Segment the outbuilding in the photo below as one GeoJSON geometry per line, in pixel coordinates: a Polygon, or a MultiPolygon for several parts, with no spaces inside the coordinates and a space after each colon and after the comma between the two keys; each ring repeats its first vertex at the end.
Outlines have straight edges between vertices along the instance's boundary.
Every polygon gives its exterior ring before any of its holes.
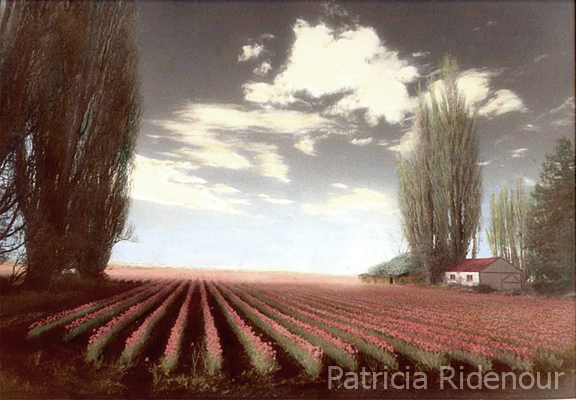
{"type": "Polygon", "coordinates": [[[456,283],[464,285],[472,286],[481,284],[490,286],[496,290],[518,290],[522,288],[524,279],[522,271],[511,263],[500,257],[487,258],[466,259],[455,265],[445,272],[445,279],[447,283],[456,283]]]}

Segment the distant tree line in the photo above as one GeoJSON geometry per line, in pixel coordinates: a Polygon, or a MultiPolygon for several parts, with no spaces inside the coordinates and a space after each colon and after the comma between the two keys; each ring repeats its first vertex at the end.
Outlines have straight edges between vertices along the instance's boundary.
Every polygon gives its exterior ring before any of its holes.
{"type": "Polygon", "coordinates": [[[498,195],[492,194],[491,199],[491,225],[486,231],[492,255],[502,257],[523,270],[526,270],[526,220],[527,200],[524,190],[524,183],[522,178],[518,178],[516,190],[510,190],[506,184],[501,190],[498,195]]]}
{"type": "Polygon", "coordinates": [[[0,251],[2,255],[15,250],[24,250],[27,284],[42,285],[63,271],[75,269],[82,275],[92,278],[102,276],[115,243],[130,236],[132,228],[125,226],[129,204],[130,179],[141,108],[137,70],[137,54],[134,42],[136,15],[135,5],[125,2],[26,2],[8,1],[4,7],[0,28],[0,108],[2,115],[0,126],[0,251]]]}
{"type": "Polygon", "coordinates": [[[491,206],[492,217],[488,235],[493,256],[503,257],[523,269],[527,278],[539,285],[547,287],[551,290],[563,290],[575,287],[575,194],[574,149],[572,143],[566,137],[558,140],[555,152],[547,155],[542,167],[539,180],[533,189],[529,198],[524,195],[522,180],[518,181],[516,192],[512,191],[510,195],[507,187],[502,188],[497,201],[493,194],[491,206]]]}

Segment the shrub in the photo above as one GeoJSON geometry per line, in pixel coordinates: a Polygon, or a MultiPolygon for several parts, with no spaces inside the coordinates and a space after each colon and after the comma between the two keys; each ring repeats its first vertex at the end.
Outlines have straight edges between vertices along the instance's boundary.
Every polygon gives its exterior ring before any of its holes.
{"type": "Polygon", "coordinates": [[[495,292],[495,289],[488,285],[484,284],[478,284],[480,285],[471,286],[471,287],[474,292],[481,293],[490,293],[495,292]]]}

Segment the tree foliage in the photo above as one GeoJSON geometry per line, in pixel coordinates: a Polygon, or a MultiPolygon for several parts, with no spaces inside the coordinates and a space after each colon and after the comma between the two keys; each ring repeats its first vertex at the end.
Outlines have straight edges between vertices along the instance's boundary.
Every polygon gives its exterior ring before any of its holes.
{"type": "Polygon", "coordinates": [[[400,254],[388,261],[380,263],[369,268],[368,274],[372,275],[389,276],[398,276],[410,273],[416,272],[418,268],[416,257],[410,252],[400,254]]]}
{"type": "Polygon", "coordinates": [[[130,176],[140,111],[137,71],[137,56],[133,38],[135,21],[135,5],[122,2],[8,2],[2,23],[1,106],[3,111],[2,138],[12,145],[8,151],[14,159],[13,175],[17,208],[23,222],[28,266],[27,281],[41,283],[55,273],[72,268],[92,277],[100,275],[107,264],[113,244],[126,236],[125,224],[129,203],[130,176]]]}
{"type": "Polygon", "coordinates": [[[525,276],[528,276],[526,268],[525,252],[525,240],[527,201],[524,191],[523,179],[518,177],[516,190],[511,190],[505,185],[500,191],[497,198],[493,193],[491,197],[491,225],[486,231],[491,251],[493,256],[502,257],[525,271],[525,276]]]}
{"type": "Polygon", "coordinates": [[[398,158],[399,199],[404,231],[411,251],[417,256],[422,267],[425,281],[429,283],[439,280],[442,272],[457,262],[465,258],[479,225],[481,196],[481,168],[478,164],[478,147],[475,135],[475,117],[466,104],[466,100],[458,88],[458,70],[454,60],[446,58],[442,64],[440,81],[429,82],[427,93],[419,92],[419,105],[413,129],[416,139],[415,147],[411,152],[398,158]]]}
{"type": "Polygon", "coordinates": [[[560,283],[569,286],[574,285],[575,245],[575,190],[574,149],[572,143],[566,138],[561,138],[558,142],[554,153],[547,155],[542,167],[539,180],[532,192],[531,203],[527,217],[527,233],[526,241],[528,252],[528,262],[537,280],[560,283]]]}

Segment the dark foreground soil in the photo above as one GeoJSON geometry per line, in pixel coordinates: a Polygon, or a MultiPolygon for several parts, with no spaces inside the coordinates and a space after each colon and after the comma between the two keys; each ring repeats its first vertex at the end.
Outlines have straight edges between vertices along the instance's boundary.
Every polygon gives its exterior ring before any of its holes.
{"type": "MultiPolygon", "coordinates": [[[[538,389],[536,383],[532,389],[511,388],[511,379],[507,379],[507,388],[474,390],[468,389],[454,389],[447,383],[441,389],[438,374],[426,374],[426,389],[414,389],[415,365],[406,360],[399,368],[403,373],[410,372],[410,388],[394,388],[390,380],[393,371],[388,372],[387,390],[380,375],[373,390],[371,374],[366,376],[364,389],[359,375],[358,389],[348,389],[353,383],[344,376],[329,387],[329,359],[325,360],[325,367],[317,379],[308,378],[283,349],[277,348],[280,370],[265,378],[260,377],[250,368],[248,359],[234,332],[230,328],[216,303],[208,298],[224,352],[223,372],[215,378],[202,373],[202,361],[197,350],[203,333],[199,291],[194,292],[184,342],[195,344],[183,348],[179,364],[170,376],[161,374],[157,361],[166,345],[170,328],[177,317],[179,307],[172,307],[133,366],[126,370],[119,369],[117,362],[123,343],[130,332],[124,332],[110,347],[102,365],[97,366],[84,360],[88,334],[81,336],[64,346],[61,340],[61,331],[47,334],[37,341],[26,338],[29,325],[41,317],[94,300],[105,298],[135,287],[136,281],[113,281],[94,286],[81,286],[50,292],[37,292],[18,290],[4,290],[0,294],[0,399],[89,398],[317,398],[368,399],[376,398],[405,399],[437,398],[480,399],[576,398],[576,371],[564,370],[558,380],[558,389],[538,389]]],[[[469,367],[453,364],[457,375],[452,381],[460,388],[459,371],[466,377],[472,371],[469,367]]],[[[359,367],[384,372],[369,360],[361,359],[359,367]]],[[[395,384],[404,387],[407,383],[400,375],[395,384]]],[[[495,373],[508,372],[503,366],[495,365],[495,373]]],[[[184,291],[174,304],[181,305],[185,295],[184,291]]],[[[255,331],[266,339],[266,334],[254,327],[255,331]]],[[[549,371],[539,371],[543,379],[549,371]]],[[[552,383],[554,387],[554,372],[551,372],[552,383]]]]}

